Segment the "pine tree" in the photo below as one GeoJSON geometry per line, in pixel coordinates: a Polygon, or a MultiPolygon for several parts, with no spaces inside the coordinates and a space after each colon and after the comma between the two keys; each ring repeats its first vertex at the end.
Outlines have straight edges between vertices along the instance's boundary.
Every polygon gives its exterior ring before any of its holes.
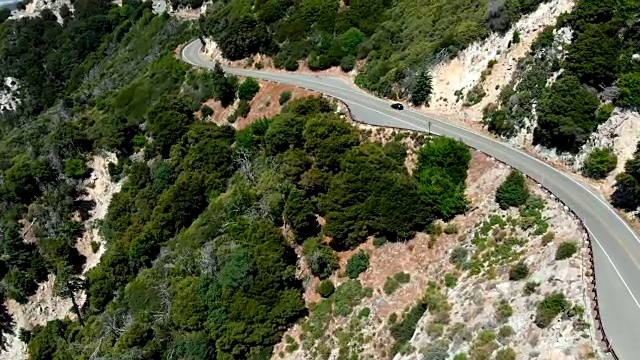
{"type": "Polygon", "coordinates": [[[414,77],[413,82],[411,88],[411,100],[414,106],[420,106],[424,104],[428,104],[428,100],[431,95],[433,90],[432,81],[432,77],[428,71],[424,70],[420,70],[418,74],[414,77]]]}

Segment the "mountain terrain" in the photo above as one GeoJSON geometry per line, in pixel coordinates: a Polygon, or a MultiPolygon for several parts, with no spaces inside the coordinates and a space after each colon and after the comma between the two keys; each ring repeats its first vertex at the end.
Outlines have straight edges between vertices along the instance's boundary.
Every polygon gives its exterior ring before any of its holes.
{"type": "Polygon", "coordinates": [[[639,204],[637,171],[639,43],[636,38],[638,2],[513,0],[507,1],[257,0],[148,2],[87,0],[43,2],[23,3],[0,24],[0,74],[5,80],[0,128],[1,283],[4,306],[0,308],[1,358],[6,359],[330,359],[604,359],[592,311],[587,239],[581,223],[552,195],[511,169],[455,140],[362,125],[350,118],[345,105],[307,90],[192,68],[178,58],[180,45],[199,35],[205,42],[204,55],[223,64],[272,71],[316,71],[341,76],[368,91],[501,138],[596,184],[612,203],[633,218],[639,204]]]}

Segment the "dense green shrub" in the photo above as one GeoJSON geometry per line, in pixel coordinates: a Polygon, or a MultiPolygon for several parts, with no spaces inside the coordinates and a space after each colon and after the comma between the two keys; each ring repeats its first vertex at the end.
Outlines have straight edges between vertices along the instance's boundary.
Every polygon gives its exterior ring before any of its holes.
{"type": "Polygon", "coordinates": [[[83,159],[73,158],[75,159],[69,159],[64,162],[64,171],[65,175],[69,176],[69,177],[81,179],[88,175],[90,170],[83,159]]]}
{"type": "Polygon", "coordinates": [[[620,88],[620,94],[617,100],[617,104],[622,106],[635,107],[640,107],[640,72],[621,74],[618,80],[618,85],[620,88]]]}
{"type": "Polygon", "coordinates": [[[340,67],[343,72],[349,72],[353,70],[356,64],[356,60],[355,56],[351,55],[346,55],[348,56],[343,57],[340,62],[340,67]]]}
{"type": "Polygon", "coordinates": [[[339,267],[338,258],[334,251],[326,245],[320,242],[320,240],[316,238],[312,238],[305,241],[303,245],[303,254],[313,274],[323,279],[329,277],[333,271],[339,267]]]}
{"type": "Polygon", "coordinates": [[[468,203],[464,193],[466,176],[471,156],[468,147],[459,141],[447,138],[430,139],[419,151],[417,168],[414,174],[418,181],[418,192],[423,202],[433,211],[434,215],[445,220],[450,220],[456,215],[466,211],[468,203]]]}
{"type": "Polygon", "coordinates": [[[516,28],[513,33],[511,42],[512,44],[516,44],[520,43],[520,33],[516,28]]]}
{"type": "Polygon", "coordinates": [[[550,325],[552,321],[556,318],[556,316],[566,311],[570,308],[570,304],[565,298],[564,294],[560,293],[553,293],[546,296],[538,305],[536,315],[534,322],[539,328],[545,328],[550,325]]]}
{"type": "Polygon", "coordinates": [[[480,102],[486,96],[486,92],[485,92],[482,84],[476,84],[470,89],[469,90],[466,95],[466,101],[464,105],[467,106],[472,106],[480,102]]]}
{"type": "Polygon", "coordinates": [[[322,280],[317,286],[316,288],[316,292],[324,298],[328,298],[330,296],[334,293],[335,288],[331,280],[327,279],[326,280],[322,280]]]}
{"type": "Polygon", "coordinates": [[[428,105],[428,101],[433,91],[432,78],[429,72],[424,70],[420,70],[415,76],[412,83],[411,90],[411,102],[416,106],[420,106],[426,104],[428,105]]]}
{"type": "Polygon", "coordinates": [[[289,194],[285,203],[284,218],[289,222],[298,242],[301,243],[305,239],[316,234],[318,232],[319,228],[315,213],[315,207],[311,199],[308,198],[303,191],[293,188],[289,194]]]}
{"type": "Polygon", "coordinates": [[[369,265],[369,256],[364,251],[360,250],[355,254],[348,259],[346,267],[346,273],[349,278],[353,279],[357,278],[360,274],[368,269],[369,265]]]}
{"type": "Polygon", "coordinates": [[[375,237],[373,241],[373,245],[377,248],[382,246],[388,242],[387,238],[384,236],[377,236],[379,237],[375,237]]]}
{"type": "Polygon", "coordinates": [[[201,112],[202,117],[205,118],[211,117],[214,113],[213,109],[210,107],[206,105],[203,105],[200,110],[201,112]]]}
{"type": "Polygon", "coordinates": [[[284,105],[286,103],[290,100],[292,95],[290,91],[283,91],[280,95],[279,99],[279,103],[280,105],[284,105]]]}
{"type": "Polygon", "coordinates": [[[537,288],[540,284],[536,282],[532,281],[530,281],[526,283],[523,290],[525,295],[528,296],[536,292],[537,288]]]}
{"type": "Polygon", "coordinates": [[[498,321],[500,322],[504,322],[508,320],[513,314],[513,309],[506,300],[503,299],[498,302],[495,307],[496,315],[498,321]]]}
{"type": "Polygon", "coordinates": [[[556,260],[560,260],[567,259],[571,257],[577,252],[578,248],[576,243],[574,242],[563,242],[558,246],[555,257],[556,260]]]}
{"type": "Polygon", "coordinates": [[[582,173],[586,176],[597,179],[601,179],[607,176],[617,165],[617,156],[610,148],[596,148],[590,152],[584,162],[582,173]]]}
{"type": "Polygon", "coordinates": [[[599,123],[596,117],[596,111],[600,105],[597,95],[583,87],[576,76],[565,76],[552,84],[545,96],[540,101],[538,112],[538,126],[534,132],[534,143],[556,148],[563,151],[576,152],[588,139],[599,123]]]}
{"type": "Polygon", "coordinates": [[[502,209],[507,209],[510,207],[518,207],[525,204],[525,203],[529,197],[529,191],[525,183],[525,178],[520,172],[513,170],[507,177],[503,183],[499,186],[496,192],[496,201],[502,209]]]}
{"type": "Polygon", "coordinates": [[[527,277],[529,273],[529,270],[527,265],[522,262],[520,262],[512,266],[509,272],[509,279],[513,281],[516,281],[521,280],[527,277]]]}

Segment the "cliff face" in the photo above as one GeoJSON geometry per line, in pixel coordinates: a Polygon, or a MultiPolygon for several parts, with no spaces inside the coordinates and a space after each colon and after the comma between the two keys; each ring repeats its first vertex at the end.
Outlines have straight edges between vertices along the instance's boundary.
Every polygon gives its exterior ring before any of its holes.
{"type": "Polygon", "coordinates": [[[17,106],[20,102],[17,96],[19,93],[19,85],[17,80],[8,76],[4,81],[4,85],[2,90],[0,90],[0,113],[6,111],[11,111],[15,110],[17,106]]]}

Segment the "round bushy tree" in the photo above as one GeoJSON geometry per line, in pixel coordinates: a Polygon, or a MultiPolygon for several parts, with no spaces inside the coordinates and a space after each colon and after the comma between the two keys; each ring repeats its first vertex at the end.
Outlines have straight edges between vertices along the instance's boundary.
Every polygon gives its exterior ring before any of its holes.
{"type": "Polygon", "coordinates": [[[252,100],[255,95],[257,94],[260,89],[260,85],[255,79],[251,78],[247,78],[238,88],[238,95],[239,99],[248,101],[252,100]]]}
{"type": "Polygon", "coordinates": [[[356,62],[356,60],[355,56],[351,55],[347,55],[341,59],[340,64],[341,70],[344,72],[349,72],[353,70],[355,66],[356,62]]]}
{"type": "Polygon", "coordinates": [[[317,293],[323,297],[323,298],[327,298],[332,295],[335,289],[334,285],[331,281],[331,280],[327,279],[322,281],[317,285],[316,289],[317,293]]]}
{"type": "Polygon", "coordinates": [[[502,209],[507,209],[510,207],[517,207],[523,205],[529,197],[529,191],[525,183],[524,176],[519,172],[514,170],[510,173],[505,181],[501,184],[496,193],[496,201],[502,209]]]}

